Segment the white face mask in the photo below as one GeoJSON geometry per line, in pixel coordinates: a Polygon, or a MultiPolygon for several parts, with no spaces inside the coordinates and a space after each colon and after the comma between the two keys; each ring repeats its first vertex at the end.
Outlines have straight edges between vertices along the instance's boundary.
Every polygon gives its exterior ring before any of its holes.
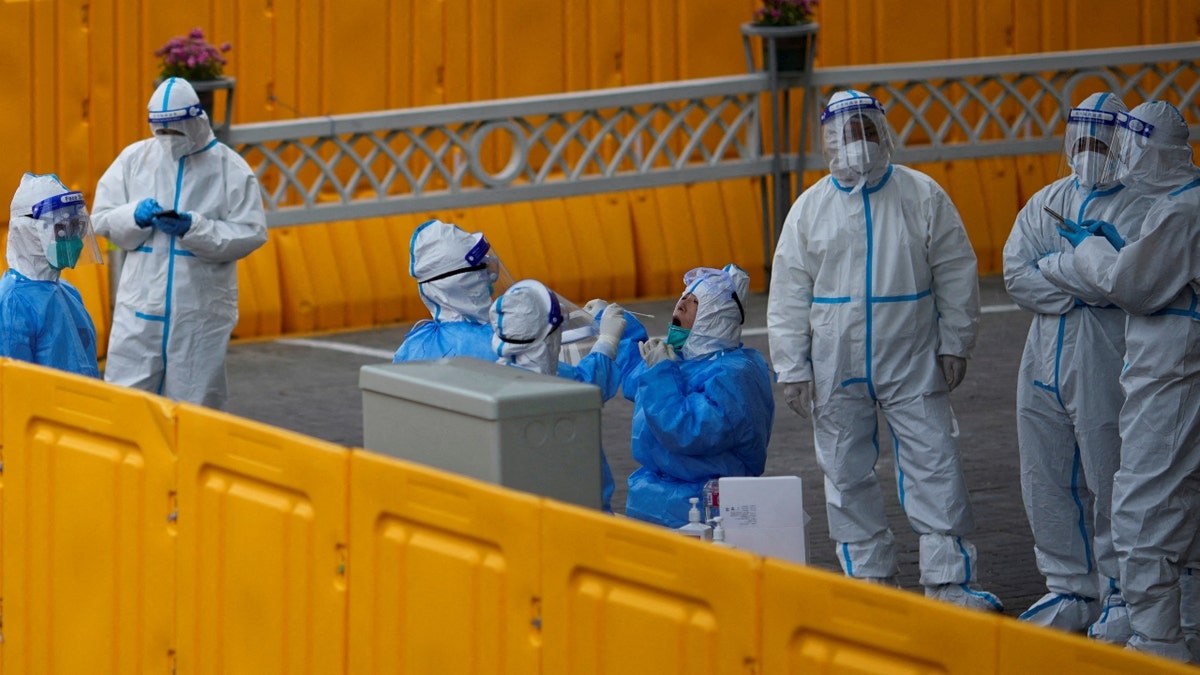
{"type": "Polygon", "coordinates": [[[1108,160],[1108,155],[1086,149],[1075,154],[1072,160],[1072,168],[1081,186],[1089,188],[1097,187],[1101,183],[1105,165],[1108,160]]]}
{"type": "Polygon", "coordinates": [[[178,159],[188,153],[191,149],[191,141],[186,135],[168,134],[155,134],[155,139],[162,144],[164,148],[174,159],[178,159]]]}
{"type": "Polygon", "coordinates": [[[880,147],[879,143],[862,140],[858,140],[848,144],[843,148],[848,168],[859,173],[868,173],[871,167],[872,162],[880,156],[880,147]]]}

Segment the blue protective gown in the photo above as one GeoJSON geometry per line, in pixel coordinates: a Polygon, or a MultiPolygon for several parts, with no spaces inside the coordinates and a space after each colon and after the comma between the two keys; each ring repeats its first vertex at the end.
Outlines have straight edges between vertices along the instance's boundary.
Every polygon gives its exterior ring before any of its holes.
{"type": "Polygon", "coordinates": [[[31,279],[10,268],[0,280],[0,355],[91,377],[99,377],[96,352],[96,332],[91,318],[84,306],[80,293],[65,280],[45,281],[31,279]]]}
{"type": "Polygon", "coordinates": [[[705,482],[713,478],[763,475],[774,412],[770,370],[763,356],[754,349],[741,348],[721,351],[693,360],[663,361],[648,369],[641,362],[623,382],[624,395],[635,403],[631,441],[633,458],[641,465],[629,478],[625,514],[630,517],[675,528],[686,524],[690,497],[700,497],[705,482]]]}
{"type": "Polygon", "coordinates": [[[394,363],[421,360],[433,360],[441,358],[463,356],[495,362],[496,356],[491,347],[493,332],[491,324],[478,324],[463,320],[447,321],[425,320],[418,323],[408,332],[393,358],[394,363]]]}
{"type": "MultiPolygon", "coordinates": [[[[618,363],[604,355],[593,352],[584,357],[578,365],[573,366],[563,362],[559,363],[557,375],[563,378],[596,385],[601,389],[603,401],[608,402],[617,392],[620,381],[618,374],[618,363]]],[[[603,449],[601,450],[602,492],[602,505],[605,512],[612,513],[611,498],[615,490],[615,481],[603,449]]],[[[625,349],[626,341],[623,337],[621,341],[621,349],[625,349]]]]}

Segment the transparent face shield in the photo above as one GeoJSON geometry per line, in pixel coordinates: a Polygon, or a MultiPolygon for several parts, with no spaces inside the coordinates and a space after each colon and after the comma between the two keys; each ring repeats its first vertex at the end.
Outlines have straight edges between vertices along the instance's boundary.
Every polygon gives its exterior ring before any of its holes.
{"type": "Polygon", "coordinates": [[[1139,174],[1150,169],[1144,166],[1144,159],[1148,153],[1155,126],[1127,113],[1121,112],[1116,114],[1116,129],[1109,147],[1101,177],[1102,184],[1113,184],[1120,183],[1131,186],[1135,183],[1139,174]]]}
{"type": "Polygon", "coordinates": [[[99,264],[103,262],[81,191],[73,191],[42,200],[33,206],[31,216],[38,223],[40,240],[50,266],[57,270],[73,268],[78,264],[99,264]]]}
{"type": "Polygon", "coordinates": [[[463,258],[463,266],[428,278],[418,280],[419,284],[434,282],[458,276],[476,272],[485,272],[489,287],[489,293],[493,299],[500,296],[514,284],[514,279],[499,257],[492,249],[486,238],[481,236],[475,244],[463,258]]]}
{"type": "Polygon", "coordinates": [[[562,315],[562,342],[560,350],[560,360],[573,365],[577,365],[581,359],[589,353],[594,345],[599,334],[599,327],[594,317],[570,300],[555,293],[562,315]]]}
{"type": "Polygon", "coordinates": [[[823,154],[833,176],[843,187],[860,187],[889,164],[894,151],[894,143],[880,103],[869,97],[845,99],[829,105],[821,115],[823,154]]]}
{"type": "Polygon", "coordinates": [[[1074,175],[1080,187],[1087,190],[1098,189],[1114,185],[1115,181],[1105,181],[1105,169],[1116,128],[1117,112],[1082,108],[1074,108],[1069,111],[1064,139],[1063,163],[1060,169],[1060,177],[1074,175]]]}

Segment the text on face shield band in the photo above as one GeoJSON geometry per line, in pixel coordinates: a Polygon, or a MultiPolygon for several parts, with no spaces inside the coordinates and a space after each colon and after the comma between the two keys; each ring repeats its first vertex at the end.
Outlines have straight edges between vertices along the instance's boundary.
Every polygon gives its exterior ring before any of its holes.
{"type": "Polygon", "coordinates": [[[867,97],[860,98],[851,98],[828,105],[822,113],[820,120],[821,123],[825,123],[828,119],[839,114],[854,111],[864,111],[873,110],[883,113],[885,112],[882,106],[875,99],[867,97]]]}

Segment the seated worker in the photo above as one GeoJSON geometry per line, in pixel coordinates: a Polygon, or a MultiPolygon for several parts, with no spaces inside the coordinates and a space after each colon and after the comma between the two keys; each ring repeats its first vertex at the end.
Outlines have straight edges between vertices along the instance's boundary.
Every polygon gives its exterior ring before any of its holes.
{"type": "Polygon", "coordinates": [[[99,377],[96,330],[78,290],[60,277],[61,270],[75,267],[78,262],[100,263],[100,256],[82,193],[68,190],[56,176],[25,173],[11,201],[7,249],[8,269],[0,280],[0,355],[91,377],[99,377]]]}
{"type": "MultiPolygon", "coordinates": [[[[564,320],[575,308],[536,280],[523,280],[514,284],[491,305],[490,312],[493,353],[500,363],[544,374],[551,374],[581,382],[597,385],[601,390],[603,400],[607,401],[615,395],[619,384],[616,357],[626,325],[624,311],[619,305],[608,304],[600,321],[599,334],[589,353],[573,366],[559,361],[564,320]]],[[[611,497],[615,489],[615,483],[605,455],[601,449],[602,506],[605,512],[611,513],[611,497]]]]}
{"type": "Polygon", "coordinates": [[[641,465],[629,478],[625,514],[630,517],[677,529],[688,521],[689,497],[701,497],[704,484],[710,479],[731,476],[760,476],[763,472],[773,420],[774,406],[770,369],[760,351],[740,346],[748,275],[732,263],[723,269],[695,268],[684,275],[685,289],[674,310],[666,339],[652,339],[641,345],[643,363],[634,368],[622,384],[625,396],[635,403],[632,430],[632,455],[641,465]]]}
{"type": "Polygon", "coordinates": [[[411,237],[409,274],[417,281],[420,298],[430,312],[432,319],[417,322],[407,334],[394,356],[393,362],[436,359],[445,357],[466,356],[487,360],[496,359],[492,349],[492,328],[488,321],[488,313],[497,284],[511,285],[511,279],[482,233],[468,233],[456,226],[434,219],[421,224],[411,237]]]}

